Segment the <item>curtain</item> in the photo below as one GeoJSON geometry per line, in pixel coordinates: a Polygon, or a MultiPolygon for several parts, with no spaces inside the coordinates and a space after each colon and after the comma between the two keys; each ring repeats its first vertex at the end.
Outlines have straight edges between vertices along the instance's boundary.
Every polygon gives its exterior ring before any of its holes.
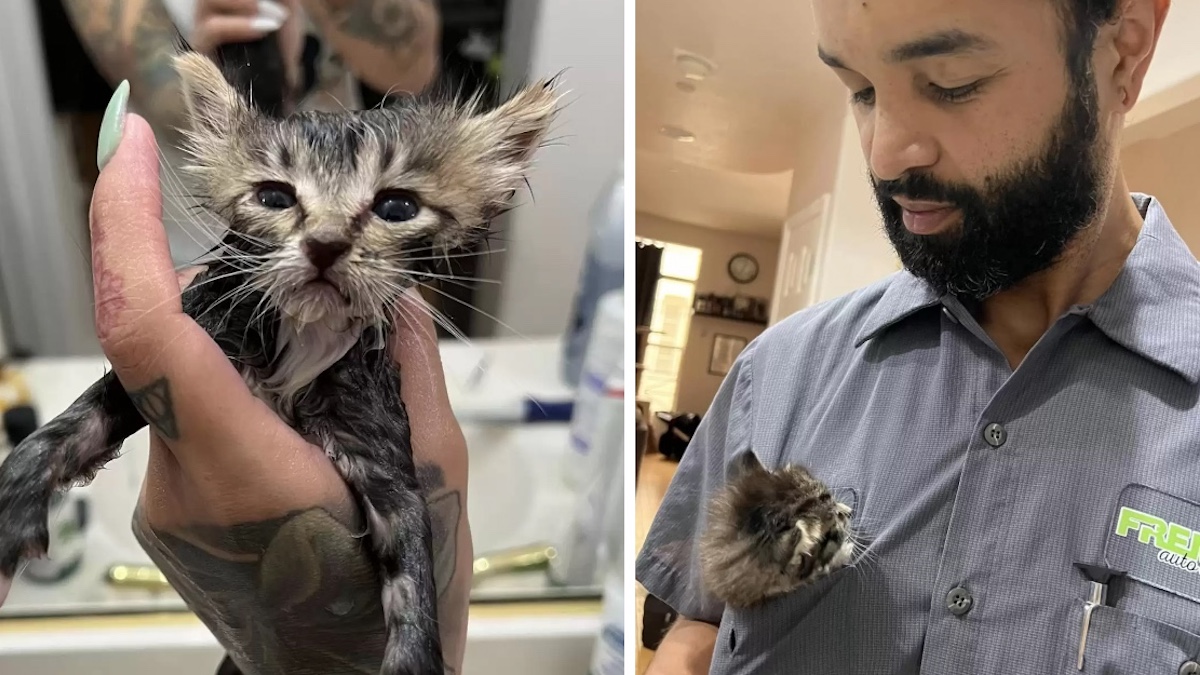
{"type": "Polygon", "coordinates": [[[635,348],[635,362],[636,366],[635,389],[640,382],[641,366],[644,356],[646,341],[652,314],[655,294],[663,251],[662,247],[654,244],[638,242],[636,247],[635,266],[635,329],[636,333],[635,348]]]}

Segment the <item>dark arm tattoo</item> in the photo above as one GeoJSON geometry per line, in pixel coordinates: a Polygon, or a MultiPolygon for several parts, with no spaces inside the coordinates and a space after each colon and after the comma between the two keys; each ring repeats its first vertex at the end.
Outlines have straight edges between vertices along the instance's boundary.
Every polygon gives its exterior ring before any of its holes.
{"type": "Polygon", "coordinates": [[[183,41],[162,0],[62,0],[72,24],[98,70],[114,86],[123,79],[129,79],[134,107],[148,119],[160,141],[174,144],[177,140],[177,129],[183,122],[184,111],[179,78],[171,63],[171,58],[183,41]]]}
{"type": "Polygon", "coordinates": [[[245,673],[294,673],[298,675],[341,673],[378,673],[386,637],[377,574],[358,534],[364,529],[354,508],[345,504],[311,508],[268,521],[223,527],[199,526],[167,531],[150,526],[140,509],[135,515],[134,530],[140,543],[187,603],[245,673]]]}
{"type": "Polygon", "coordinates": [[[413,7],[417,4],[427,4],[429,0],[326,0],[332,18],[338,27],[348,35],[382,47],[397,50],[407,48],[414,38],[418,27],[417,15],[413,7]]]}
{"type": "Polygon", "coordinates": [[[444,473],[440,466],[430,464],[418,466],[418,480],[430,510],[434,560],[434,572],[439,600],[444,600],[448,589],[454,579],[457,563],[457,542],[462,509],[460,492],[456,490],[446,490],[444,473]]]}
{"type": "Polygon", "coordinates": [[[151,384],[138,390],[128,392],[130,399],[146,421],[150,424],[159,435],[166,439],[176,440],[180,438],[177,418],[172,400],[169,381],[163,376],[151,384]]]}
{"type": "MultiPolygon", "coordinates": [[[[267,521],[229,526],[199,526],[163,529],[151,526],[140,509],[134,514],[134,533],[151,558],[244,673],[285,673],[303,675],[378,672],[386,637],[378,576],[361,536],[365,528],[360,512],[351,501],[298,511],[267,521]]],[[[430,463],[417,469],[423,493],[430,504],[433,535],[434,571],[440,602],[449,603],[446,627],[457,633],[466,629],[461,607],[453,606],[457,593],[447,593],[456,573],[459,524],[463,515],[460,491],[446,489],[443,469],[430,463]]]]}

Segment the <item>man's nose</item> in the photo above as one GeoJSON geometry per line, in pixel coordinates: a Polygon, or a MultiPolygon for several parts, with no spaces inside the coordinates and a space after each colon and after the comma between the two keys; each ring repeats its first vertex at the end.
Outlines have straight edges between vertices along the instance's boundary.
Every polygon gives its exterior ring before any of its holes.
{"type": "Polygon", "coordinates": [[[894,108],[887,108],[877,105],[870,123],[871,127],[864,139],[868,144],[868,161],[873,175],[880,180],[895,180],[913,170],[926,169],[934,165],[938,159],[938,146],[933,137],[922,130],[911,112],[894,108]]]}

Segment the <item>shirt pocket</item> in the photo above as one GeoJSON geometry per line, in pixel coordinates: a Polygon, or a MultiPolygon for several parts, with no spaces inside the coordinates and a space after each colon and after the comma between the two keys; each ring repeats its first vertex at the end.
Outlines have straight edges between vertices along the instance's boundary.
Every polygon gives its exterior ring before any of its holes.
{"type": "MultiPolygon", "coordinates": [[[[863,571],[857,566],[863,555],[863,550],[856,550],[850,563],[815,581],[788,593],[747,608],[726,607],[719,626],[716,648],[710,675],[755,675],[788,671],[799,649],[829,649],[835,642],[828,633],[837,629],[827,621],[823,621],[821,609],[853,602],[852,596],[857,583],[854,577],[863,571]]],[[[863,500],[858,489],[842,484],[828,487],[835,499],[851,508],[851,524],[862,508],[863,500]]]]}
{"type": "Polygon", "coordinates": [[[1078,670],[1078,659],[1083,623],[1084,609],[1081,602],[1071,612],[1071,639],[1059,672],[1064,674],[1091,675],[1170,675],[1200,673],[1200,636],[1168,623],[1113,607],[1099,605],[1092,612],[1084,650],[1083,670],[1078,670]]]}

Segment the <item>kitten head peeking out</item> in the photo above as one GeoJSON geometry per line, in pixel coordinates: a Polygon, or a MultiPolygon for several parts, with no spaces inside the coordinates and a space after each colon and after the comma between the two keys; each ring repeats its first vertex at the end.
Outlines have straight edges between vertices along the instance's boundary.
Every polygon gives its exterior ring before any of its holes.
{"type": "Polygon", "coordinates": [[[281,316],[299,328],[318,323],[337,330],[349,324],[386,323],[399,294],[417,282],[447,251],[485,239],[490,220],[508,207],[510,198],[524,185],[524,176],[555,115],[559,96],[552,81],[538,81],[493,110],[482,112],[479,99],[451,102],[414,97],[384,108],[334,113],[300,111],[280,120],[260,114],[230,85],[216,64],[204,56],[188,53],[175,57],[190,124],[183,131],[188,164],[183,169],[195,180],[205,207],[224,221],[233,233],[215,252],[219,257],[238,258],[250,283],[281,316]]]}
{"type": "Polygon", "coordinates": [[[709,591],[732,607],[748,607],[800,588],[848,564],[855,553],[850,523],[851,509],[835,499],[825,485],[800,466],[791,465],[775,470],[765,469],[751,450],[737,458],[734,474],[709,505],[709,521],[701,542],[701,563],[705,584],[709,591]]]}

